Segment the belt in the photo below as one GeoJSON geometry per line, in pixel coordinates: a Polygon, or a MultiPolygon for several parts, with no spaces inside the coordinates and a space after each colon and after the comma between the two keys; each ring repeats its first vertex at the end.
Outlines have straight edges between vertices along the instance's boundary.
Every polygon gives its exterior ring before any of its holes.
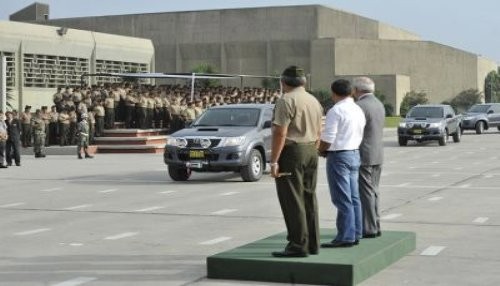
{"type": "Polygon", "coordinates": [[[358,149],[355,149],[351,150],[341,150],[327,151],[327,153],[340,153],[352,151],[358,151],[358,149]]]}

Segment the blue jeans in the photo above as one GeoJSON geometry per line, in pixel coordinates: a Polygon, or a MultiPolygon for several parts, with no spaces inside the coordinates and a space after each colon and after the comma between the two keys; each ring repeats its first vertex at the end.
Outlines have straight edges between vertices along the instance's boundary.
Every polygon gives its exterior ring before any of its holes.
{"type": "Polygon", "coordinates": [[[353,151],[332,152],[328,152],[327,159],[327,177],[329,185],[332,202],[337,209],[337,221],[336,219],[337,235],[334,241],[345,242],[352,242],[362,237],[362,212],[358,186],[358,179],[360,163],[360,157],[358,149],[353,151]]]}

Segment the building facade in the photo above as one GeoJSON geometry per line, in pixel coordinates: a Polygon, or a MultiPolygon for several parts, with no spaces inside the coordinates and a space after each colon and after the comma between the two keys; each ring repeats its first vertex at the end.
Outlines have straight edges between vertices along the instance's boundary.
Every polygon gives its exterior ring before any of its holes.
{"type": "MultiPolygon", "coordinates": [[[[374,77],[390,104],[399,110],[399,103],[409,90],[424,91],[429,95],[431,101],[436,103],[451,99],[461,91],[472,88],[482,90],[487,73],[498,68],[495,62],[471,53],[433,42],[423,40],[416,34],[364,17],[319,5],[274,7],[142,14],[41,20],[27,18],[23,21],[35,21],[58,27],[75,28],[151,39],[155,48],[155,70],[162,72],[188,72],[201,63],[211,64],[223,73],[270,75],[278,73],[285,67],[292,64],[301,65],[309,72],[311,89],[328,89],[333,78],[365,75],[374,77]]],[[[260,84],[258,79],[246,84],[260,84]]]]}
{"type": "MultiPolygon", "coordinates": [[[[55,92],[57,87],[72,86],[81,86],[81,75],[85,73],[114,72],[128,72],[132,71],[145,72],[154,71],[154,47],[150,40],[132,37],[128,37],[81,30],[15,22],[0,21],[0,54],[7,57],[7,89],[13,98],[9,102],[14,109],[20,109],[25,105],[31,105],[38,108],[43,105],[52,106],[52,96],[55,92]]],[[[104,77],[90,79],[90,84],[100,84],[113,82],[118,79],[104,77]]]]}

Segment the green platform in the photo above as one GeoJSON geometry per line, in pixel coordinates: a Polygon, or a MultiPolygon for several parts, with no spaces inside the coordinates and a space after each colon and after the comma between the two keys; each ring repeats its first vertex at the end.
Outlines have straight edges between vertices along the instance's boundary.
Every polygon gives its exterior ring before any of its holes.
{"type": "MultiPolygon", "coordinates": [[[[311,255],[306,258],[273,258],[270,252],[282,250],[286,242],[284,233],[275,235],[207,258],[207,278],[259,281],[324,285],[355,285],[377,273],[416,249],[416,233],[406,232],[384,231],[381,237],[374,239],[363,239],[358,246],[347,248],[321,249],[319,255],[311,255]]],[[[321,242],[328,242],[333,238],[334,230],[322,229],[321,242]]]]}

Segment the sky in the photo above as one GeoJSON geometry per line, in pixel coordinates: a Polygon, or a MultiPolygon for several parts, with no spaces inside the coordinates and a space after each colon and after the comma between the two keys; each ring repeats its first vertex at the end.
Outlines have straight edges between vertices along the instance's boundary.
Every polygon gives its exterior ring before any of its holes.
{"type": "MultiPolygon", "coordinates": [[[[314,1],[298,0],[245,0],[241,1],[217,0],[184,0],[180,1],[168,0],[49,0],[39,0],[38,2],[50,4],[50,19],[61,18],[144,13],[232,8],[318,4],[342,10],[377,20],[416,33],[424,40],[433,41],[477,54],[500,63],[500,38],[497,33],[500,27],[500,0],[494,0],[388,0],[318,0],[314,1]]],[[[8,20],[9,15],[33,3],[33,0],[0,0],[0,20],[8,20]]]]}

